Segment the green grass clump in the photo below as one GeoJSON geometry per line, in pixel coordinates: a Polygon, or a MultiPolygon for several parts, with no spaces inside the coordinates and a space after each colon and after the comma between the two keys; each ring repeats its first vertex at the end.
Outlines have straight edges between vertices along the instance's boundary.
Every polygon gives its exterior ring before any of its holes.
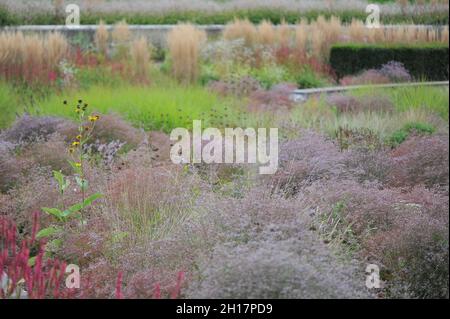
{"type": "MultiPolygon", "coordinates": [[[[349,23],[354,19],[366,20],[367,14],[362,10],[333,10],[313,9],[301,12],[293,9],[280,8],[278,9],[261,7],[252,9],[232,9],[220,11],[194,10],[185,10],[175,9],[163,13],[157,12],[144,11],[139,13],[122,11],[118,12],[85,12],[81,17],[81,24],[96,24],[101,20],[108,24],[113,24],[125,19],[130,24],[176,24],[180,22],[188,22],[205,25],[210,24],[225,24],[237,18],[246,18],[254,23],[259,23],[264,20],[268,20],[275,24],[279,24],[282,20],[295,25],[302,17],[313,21],[320,15],[328,18],[333,15],[339,16],[344,23],[349,23]]],[[[54,14],[53,12],[42,12],[30,14],[15,13],[11,12],[0,4],[0,25],[58,25],[64,23],[64,16],[54,14]]],[[[385,14],[381,16],[382,24],[397,24],[401,23],[406,24],[432,24],[439,25],[448,24],[448,11],[433,11],[431,12],[418,12],[410,15],[397,13],[393,14],[385,14]]]]}
{"type": "Polygon", "coordinates": [[[4,129],[14,120],[16,107],[17,103],[16,97],[13,91],[9,86],[4,83],[0,82],[0,129],[4,129]]]}
{"type": "Polygon", "coordinates": [[[367,129],[379,136],[381,141],[401,141],[408,137],[409,131],[415,130],[422,134],[431,133],[440,128],[446,129],[445,123],[448,119],[448,109],[449,105],[448,88],[424,87],[410,87],[389,89],[371,88],[354,91],[348,93],[362,101],[367,97],[384,99],[388,98],[394,106],[393,112],[364,112],[341,114],[337,114],[335,109],[329,103],[325,94],[318,98],[312,98],[285,115],[284,121],[295,123],[294,127],[310,128],[327,134],[333,137],[336,131],[343,127],[353,130],[367,129]],[[438,126],[435,127],[429,125],[430,121],[438,126]],[[433,115],[441,115],[440,119],[433,115]]]}
{"type": "Polygon", "coordinates": [[[91,109],[102,114],[112,113],[118,113],[135,126],[148,130],[162,130],[168,132],[177,127],[191,128],[193,120],[203,120],[202,125],[208,125],[222,127],[222,125],[231,125],[238,120],[238,113],[234,106],[236,101],[232,98],[221,98],[201,86],[194,86],[186,87],[173,84],[172,86],[161,86],[144,87],[127,85],[113,88],[104,86],[93,86],[88,89],[80,91],[56,94],[47,99],[40,102],[38,106],[32,110],[32,115],[51,115],[72,118],[74,111],[63,105],[62,100],[76,100],[80,98],[90,101],[91,109]]]}
{"type": "Polygon", "coordinates": [[[416,87],[382,88],[366,88],[354,91],[352,91],[352,95],[359,96],[363,96],[370,95],[374,96],[378,95],[388,97],[394,104],[396,111],[401,112],[407,112],[413,110],[422,111],[438,115],[443,119],[448,121],[449,117],[449,91],[448,87],[440,87],[418,86],[416,87]]]}
{"type": "Polygon", "coordinates": [[[394,147],[399,145],[402,143],[413,133],[421,135],[432,134],[435,132],[435,128],[431,124],[416,122],[406,124],[400,129],[396,131],[389,137],[388,141],[388,145],[394,146],[394,147]]]}
{"type": "Polygon", "coordinates": [[[437,114],[445,120],[449,120],[449,91],[448,87],[444,88],[420,86],[415,88],[399,88],[386,91],[394,103],[398,111],[405,111],[413,109],[422,109],[437,114]]]}
{"type": "Polygon", "coordinates": [[[327,86],[329,84],[326,80],[322,78],[313,71],[307,68],[305,68],[301,73],[300,71],[296,77],[295,76],[295,81],[299,89],[315,88],[327,86]]]}

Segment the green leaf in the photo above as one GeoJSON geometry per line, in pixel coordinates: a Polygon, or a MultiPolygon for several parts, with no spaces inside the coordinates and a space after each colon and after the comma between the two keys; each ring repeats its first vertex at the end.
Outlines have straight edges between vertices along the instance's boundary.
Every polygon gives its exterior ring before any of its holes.
{"type": "Polygon", "coordinates": [[[32,267],[33,266],[35,265],[36,257],[36,256],[29,258],[28,261],[28,266],[32,267]]]}
{"type": "Polygon", "coordinates": [[[84,208],[91,205],[94,201],[103,196],[103,195],[99,193],[95,193],[87,198],[81,203],[78,203],[71,206],[61,213],[61,218],[65,219],[69,217],[74,213],[78,212],[84,208]]]}
{"type": "Polygon", "coordinates": [[[54,208],[49,208],[43,207],[42,210],[46,213],[55,217],[59,220],[62,220],[63,214],[60,209],[54,208]]]}
{"type": "Polygon", "coordinates": [[[60,172],[62,171],[57,171],[53,170],[53,175],[56,181],[57,181],[60,188],[61,190],[63,183],[64,185],[64,175],[60,172]]]}
{"type": "Polygon", "coordinates": [[[76,176],[75,178],[78,185],[82,190],[86,190],[88,187],[88,181],[85,179],[79,178],[81,177],[76,176]]]}
{"type": "Polygon", "coordinates": [[[51,236],[60,230],[59,228],[55,227],[48,227],[39,231],[36,236],[37,239],[49,237],[51,236]]]}
{"type": "Polygon", "coordinates": [[[59,188],[59,190],[62,194],[65,191],[70,184],[70,181],[66,178],[64,174],[61,173],[61,171],[53,171],[53,175],[58,184],[59,188]]]}
{"type": "Polygon", "coordinates": [[[72,161],[68,161],[71,166],[76,174],[77,174],[81,175],[82,173],[81,167],[76,166],[76,162],[72,161]]]}
{"type": "Polygon", "coordinates": [[[94,201],[102,197],[103,195],[99,193],[96,193],[92,195],[85,199],[83,203],[84,207],[90,206],[94,201]]]}
{"type": "Polygon", "coordinates": [[[78,204],[73,205],[67,209],[62,213],[63,217],[67,218],[68,217],[73,213],[80,211],[83,207],[83,205],[82,203],[78,203],[78,204]]]}

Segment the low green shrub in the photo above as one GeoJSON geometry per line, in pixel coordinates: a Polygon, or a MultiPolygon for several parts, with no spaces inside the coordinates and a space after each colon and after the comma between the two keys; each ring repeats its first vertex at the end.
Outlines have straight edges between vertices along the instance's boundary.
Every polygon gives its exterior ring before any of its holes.
{"type": "Polygon", "coordinates": [[[18,21],[16,21],[16,17],[10,12],[7,9],[5,5],[1,4],[0,5],[0,26],[18,24],[18,21]]]}
{"type": "Polygon", "coordinates": [[[330,64],[339,78],[351,74],[355,74],[365,70],[378,68],[391,61],[401,62],[414,78],[419,79],[424,78],[430,80],[448,80],[449,56],[449,49],[447,45],[441,44],[400,45],[384,44],[377,45],[371,44],[336,44],[331,48],[330,57],[330,64]]]}
{"type": "Polygon", "coordinates": [[[250,75],[260,82],[261,86],[267,89],[269,89],[274,85],[284,82],[292,82],[293,80],[287,69],[285,67],[277,65],[267,65],[260,68],[251,70],[250,75]]]}
{"type": "Polygon", "coordinates": [[[15,113],[15,105],[16,103],[14,94],[11,88],[4,84],[0,83],[0,115],[1,113],[0,120],[0,129],[4,128],[8,125],[14,120],[15,113]]]}
{"type": "Polygon", "coordinates": [[[313,88],[322,87],[327,85],[326,81],[320,78],[314,71],[307,69],[304,70],[297,75],[296,74],[295,81],[296,83],[300,89],[313,88]]]}
{"type": "MultiPolygon", "coordinates": [[[[93,11],[84,13],[81,17],[81,24],[96,24],[101,20],[108,24],[113,24],[124,19],[130,24],[176,24],[179,22],[190,22],[203,25],[212,24],[225,24],[237,18],[245,18],[254,23],[259,23],[265,19],[275,24],[279,24],[283,21],[293,24],[297,23],[302,17],[311,20],[316,20],[319,15],[328,18],[333,15],[339,16],[344,23],[349,23],[354,19],[366,20],[367,14],[362,10],[345,10],[337,11],[314,9],[302,12],[280,8],[278,9],[260,7],[262,8],[244,9],[235,9],[217,12],[209,12],[205,10],[184,10],[176,9],[163,13],[152,12],[144,11],[139,13],[123,11],[106,13],[93,11]]],[[[18,14],[9,11],[5,8],[0,8],[0,25],[55,25],[64,23],[64,18],[51,12],[41,12],[30,15],[18,14]]],[[[448,24],[448,11],[432,11],[430,12],[419,12],[411,14],[401,14],[397,13],[389,14],[385,14],[381,16],[381,22],[385,24],[396,24],[400,23],[407,24],[428,24],[441,25],[448,24]]]]}
{"type": "MultiPolygon", "coordinates": [[[[238,115],[235,110],[236,100],[231,97],[227,98],[221,98],[200,85],[185,87],[172,82],[166,85],[145,87],[125,85],[118,87],[111,87],[100,85],[92,86],[85,90],[67,93],[63,98],[73,100],[81,96],[90,101],[93,110],[101,114],[107,114],[113,112],[121,116],[126,120],[130,121],[134,126],[148,130],[162,130],[168,132],[177,127],[192,127],[192,119],[199,119],[206,125],[221,125],[222,123],[231,125],[238,120],[238,115]]],[[[54,115],[73,119],[72,109],[61,105],[62,96],[56,94],[39,102],[39,109],[31,109],[29,114],[54,115]]]]}
{"type": "Polygon", "coordinates": [[[405,124],[402,128],[394,132],[388,139],[388,144],[392,146],[396,146],[402,143],[413,133],[421,135],[433,134],[435,132],[435,128],[431,125],[426,123],[412,122],[414,123],[409,123],[405,124]]]}

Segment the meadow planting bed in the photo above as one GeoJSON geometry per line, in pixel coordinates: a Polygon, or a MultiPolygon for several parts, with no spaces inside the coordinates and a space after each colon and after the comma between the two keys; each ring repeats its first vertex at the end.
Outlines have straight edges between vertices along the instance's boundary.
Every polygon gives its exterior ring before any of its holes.
{"type": "Polygon", "coordinates": [[[67,4],[78,4],[82,13],[81,24],[95,24],[101,19],[108,23],[116,23],[125,18],[130,24],[175,24],[181,21],[199,24],[226,24],[236,18],[246,18],[255,23],[259,23],[265,20],[278,24],[283,22],[295,23],[301,18],[315,20],[319,16],[339,16],[342,21],[349,23],[355,18],[364,20],[367,16],[366,7],[370,2],[380,6],[381,19],[384,24],[407,23],[440,25],[448,23],[448,0],[425,0],[421,1],[395,0],[377,0],[371,1],[359,0],[220,0],[72,0],[1,0],[0,5],[0,25],[44,25],[48,24],[55,25],[64,24],[65,18],[65,8],[67,4]]]}
{"type": "MultiPolygon", "coordinates": [[[[301,19],[295,26],[282,22],[276,27],[267,19],[256,24],[242,18],[229,22],[220,35],[210,38],[194,24],[178,24],[167,35],[166,49],[153,47],[146,37],[133,37],[125,20],[109,28],[101,22],[92,40],[53,33],[45,35],[0,31],[0,298],[442,298],[448,298],[449,102],[448,86],[377,88],[369,85],[427,81],[435,73],[417,72],[423,64],[423,54],[364,65],[364,58],[359,61],[357,72],[342,66],[338,75],[332,64],[333,48],[435,49],[433,61],[447,61],[447,69],[432,69],[448,81],[448,26],[428,30],[409,25],[391,29],[368,29],[356,18],[344,24],[338,16],[321,16],[313,20],[301,19]],[[194,120],[223,133],[230,128],[278,128],[278,168],[274,174],[259,174],[258,164],[173,163],[171,150],[175,142],[168,137],[175,128],[193,131],[194,120]],[[301,103],[289,99],[294,89],[369,84],[360,90],[315,96],[301,103]],[[66,287],[65,269],[76,264],[81,274],[79,287],[66,287]],[[375,288],[366,285],[367,265],[379,267],[380,285],[375,288]]],[[[92,9],[92,16],[111,10],[104,4],[92,9]]],[[[384,4],[395,14],[395,3],[384,4]]]]}

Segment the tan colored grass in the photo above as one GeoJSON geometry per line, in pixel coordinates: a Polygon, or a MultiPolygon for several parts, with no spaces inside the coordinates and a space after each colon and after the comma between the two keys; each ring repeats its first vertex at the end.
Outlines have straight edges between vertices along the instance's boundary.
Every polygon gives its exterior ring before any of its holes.
{"type": "Polygon", "coordinates": [[[258,41],[260,44],[267,45],[274,45],[276,41],[277,35],[275,29],[273,25],[270,21],[264,20],[259,24],[258,29],[258,41]]]}
{"type": "Polygon", "coordinates": [[[314,26],[312,26],[313,30],[311,34],[311,46],[312,54],[317,57],[318,57],[322,56],[323,52],[323,44],[325,43],[325,39],[324,34],[317,30],[314,30],[314,26]]]}
{"type": "Polygon", "coordinates": [[[101,19],[94,36],[94,42],[99,53],[100,53],[104,56],[108,55],[107,54],[108,49],[109,33],[105,24],[101,19]]]}
{"type": "Polygon", "coordinates": [[[417,28],[413,26],[405,26],[404,29],[404,41],[407,43],[411,43],[416,41],[417,32],[417,28]]]}
{"type": "Polygon", "coordinates": [[[63,16],[64,12],[64,1],[62,0],[52,0],[52,4],[54,8],[55,14],[59,16],[63,16]]]}
{"type": "Polygon", "coordinates": [[[349,27],[349,36],[351,40],[352,41],[361,42],[365,42],[366,38],[365,32],[366,28],[364,24],[361,20],[356,19],[352,19],[352,21],[349,27]]]}
{"type": "Polygon", "coordinates": [[[115,24],[112,33],[112,37],[113,41],[117,44],[123,44],[129,41],[130,37],[130,34],[129,27],[125,20],[123,20],[115,24]]]}
{"type": "Polygon", "coordinates": [[[429,30],[428,35],[428,42],[436,42],[440,41],[440,38],[438,30],[436,28],[432,28],[434,29],[429,30]]]}
{"type": "Polygon", "coordinates": [[[128,49],[130,38],[130,33],[128,25],[125,20],[123,20],[117,23],[116,23],[113,29],[111,34],[112,38],[115,48],[115,52],[114,57],[120,60],[127,59],[128,49]]]}
{"type": "Polygon", "coordinates": [[[68,55],[69,47],[67,40],[60,33],[52,33],[45,37],[37,34],[25,36],[22,32],[6,32],[0,34],[0,75],[9,78],[33,81],[47,80],[50,72],[56,72],[62,59],[68,55]]]}
{"type": "Polygon", "coordinates": [[[295,49],[297,53],[301,55],[305,55],[307,51],[308,35],[309,31],[309,27],[308,23],[306,19],[302,19],[295,29],[295,49]]]}
{"type": "Polygon", "coordinates": [[[441,32],[441,36],[440,39],[442,43],[446,43],[449,44],[449,26],[445,26],[442,30],[441,32]]]}
{"type": "Polygon", "coordinates": [[[331,46],[338,42],[339,40],[342,36],[342,25],[341,21],[339,17],[332,16],[328,21],[324,22],[321,28],[323,33],[325,34],[325,42],[322,49],[323,50],[322,55],[324,58],[328,59],[329,53],[331,46]]]}
{"type": "Polygon", "coordinates": [[[142,80],[146,80],[148,79],[150,63],[151,49],[146,38],[142,36],[142,37],[133,41],[130,48],[130,53],[131,61],[133,68],[133,72],[135,76],[142,80]]]}
{"type": "Polygon", "coordinates": [[[59,33],[51,33],[45,40],[45,47],[46,51],[45,58],[47,65],[54,66],[58,66],[59,62],[66,57],[68,52],[69,46],[67,41],[64,36],[59,33]]]}
{"type": "Polygon", "coordinates": [[[227,24],[223,32],[223,36],[225,40],[230,40],[243,39],[247,46],[252,46],[257,43],[258,37],[258,32],[256,27],[247,19],[241,20],[236,18],[234,21],[227,24]]]}
{"type": "Polygon", "coordinates": [[[323,17],[324,16],[319,16],[317,20],[311,24],[311,41],[312,53],[316,56],[324,59],[328,58],[330,47],[338,41],[342,35],[342,25],[340,19],[336,17],[332,17],[328,20],[323,17]]]}
{"type": "Polygon", "coordinates": [[[27,78],[31,77],[38,70],[43,70],[45,64],[44,48],[44,44],[41,38],[36,35],[31,36],[27,37],[24,43],[22,55],[23,63],[22,67],[25,74],[27,78]]]}
{"type": "Polygon", "coordinates": [[[281,24],[277,27],[277,41],[280,47],[288,47],[290,43],[292,34],[291,29],[287,23],[283,20],[281,24]]]}
{"type": "Polygon", "coordinates": [[[175,77],[182,82],[189,83],[196,81],[199,69],[199,53],[201,46],[206,42],[206,35],[205,31],[197,29],[196,27],[190,24],[180,24],[173,28],[168,34],[167,41],[168,46],[172,60],[172,68],[175,77]]]}
{"type": "Polygon", "coordinates": [[[417,31],[417,35],[416,37],[418,42],[427,42],[428,38],[428,33],[426,28],[419,28],[417,31]]]}
{"type": "Polygon", "coordinates": [[[372,43],[384,43],[385,41],[385,32],[383,28],[371,28],[367,30],[366,31],[366,38],[367,42],[372,43]]]}

